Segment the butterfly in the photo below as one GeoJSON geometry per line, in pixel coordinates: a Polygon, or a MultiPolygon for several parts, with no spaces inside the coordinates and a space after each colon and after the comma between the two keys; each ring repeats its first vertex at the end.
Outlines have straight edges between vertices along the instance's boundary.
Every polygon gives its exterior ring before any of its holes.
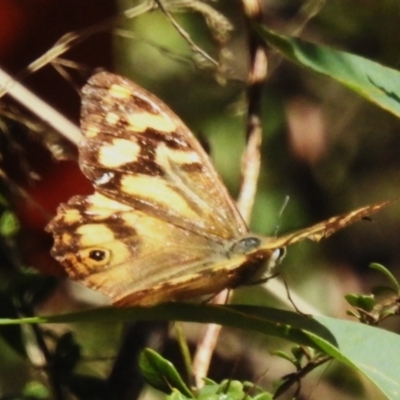
{"type": "Polygon", "coordinates": [[[45,228],[54,235],[54,244],[51,253],[65,268],[70,277],[108,296],[116,306],[150,306],[165,302],[183,300],[210,294],[251,282],[255,276],[266,273],[279,257],[283,248],[304,239],[318,241],[364,217],[376,212],[387,205],[389,201],[363,207],[280,237],[265,237],[251,233],[214,168],[208,156],[192,133],[176,115],[159,99],[128,79],[104,71],[91,77],[83,90],[81,126],[84,137],[79,146],[79,159],[81,171],[93,182],[94,194],[87,196],[76,196],[60,206],[55,217],[45,228]]]}

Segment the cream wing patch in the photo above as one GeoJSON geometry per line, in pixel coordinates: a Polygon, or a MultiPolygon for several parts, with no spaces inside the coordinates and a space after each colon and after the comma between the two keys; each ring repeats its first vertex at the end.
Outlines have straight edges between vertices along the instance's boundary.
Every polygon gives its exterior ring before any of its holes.
{"type": "Polygon", "coordinates": [[[109,145],[105,144],[100,148],[99,155],[99,160],[101,164],[108,168],[116,168],[128,163],[136,162],[140,151],[140,147],[135,141],[131,141],[124,139],[114,138],[109,145]]]}
{"type": "Polygon", "coordinates": [[[160,144],[156,149],[156,162],[160,165],[164,166],[168,169],[170,165],[185,165],[189,166],[195,164],[200,164],[201,160],[198,154],[191,150],[177,150],[168,148],[164,143],[160,143],[160,144]]]}
{"type": "Polygon", "coordinates": [[[125,87],[121,85],[117,84],[113,84],[109,87],[108,92],[108,94],[113,98],[118,100],[119,99],[129,99],[132,95],[132,91],[125,87]]]}
{"type": "Polygon", "coordinates": [[[197,213],[191,209],[185,199],[169,186],[167,182],[161,178],[153,177],[150,180],[147,176],[133,175],[127,175],[122,177],[121,181],[121,185],[124,191],[132,196],[135,196],[143,200],[147,199],[150,202],[155,201],[174,212],[183,216],[187,219],[193,218],[194,219],[198,219],[199,217],[197,213]]]}
{"type": "Polygon", "coordinates": [[[129,124],[129,129],[130,129],[136,132],[144,132],[149,129],[158,130],[156,131],[172,132],[176,129],[176,125],[172,119],[167,118],[163,115],[158,115],[147,113],[143,113],[140,112],[128,115],[127,114],[126,118],[129,124]]]}

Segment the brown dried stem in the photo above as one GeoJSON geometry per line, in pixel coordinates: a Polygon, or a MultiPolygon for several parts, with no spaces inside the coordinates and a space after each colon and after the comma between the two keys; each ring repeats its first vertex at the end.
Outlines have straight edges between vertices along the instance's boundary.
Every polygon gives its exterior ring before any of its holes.
{"type": "MultiPolygon", "coordinates": [[[[246,131],[247,145],[243,156],[242,165],[242,180],[241,189],[237,204],[240,212],[247,223],[250,218],[255,196],[261,161],[260,150],[262,135],[261,115],[262,89],[267,73],[267,58],[265,46],[258,36],[249,29],[249,37],[248,41],[250,56],[250,65],[247,94],[248,102],[246,131]]],[[[196,353],[194,359],[193,368],[197,385],[200,386],[202,382],[202,378],[207,375],[212,356],[220,333],[221,325],[210,324],[206,326],[202,336],[198,344],[196,353]]],[[[242,0],[243,8],[249,28],[252,22],[262,20],[260,0],[242,0]]],[[[214,303],[225,303],[229,297],[229,293],[225,290],[214,299],[214,303]]]]}

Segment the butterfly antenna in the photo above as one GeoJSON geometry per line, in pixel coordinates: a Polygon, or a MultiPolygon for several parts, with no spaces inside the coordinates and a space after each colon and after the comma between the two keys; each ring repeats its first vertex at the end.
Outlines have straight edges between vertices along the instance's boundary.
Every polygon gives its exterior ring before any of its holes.
{"type": "Polygon", "coordinates": [[[282,281],[283,283],[286,291],[287,297],[289,301],[293,307],[296,312],[301,315],[306,316],[310,316],[310,314],[306,314],[301,311],[297,306],[294,301],[291,295],[289,287],[287,281],[283,275],[281,273],[282,281]]]}
{"type": "Polygon", "coordinates": [[[277,237],[280,226],[280,222],[283,214],[290,200],[290,196],[286,195],[280,209],[278,213],[277,222],[275,226],[274,235],[272,236],[277,237]]]}

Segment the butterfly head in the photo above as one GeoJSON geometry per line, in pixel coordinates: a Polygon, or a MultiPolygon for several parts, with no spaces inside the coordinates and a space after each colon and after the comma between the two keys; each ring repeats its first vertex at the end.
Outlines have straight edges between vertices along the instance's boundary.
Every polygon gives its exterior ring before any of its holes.
{"type": "Polygon", "coordinates": [[[259,237],[252,235],[248,235],[237,240],[232,244],[228,252],[228,258],[231,258],[237,255],[243,255],[256,261],[267,263],[265,270],[269,272],[277,265],[280,263],[286,254],[286,247],[277,247],[269,246],[271,238],[259,237]]]}

